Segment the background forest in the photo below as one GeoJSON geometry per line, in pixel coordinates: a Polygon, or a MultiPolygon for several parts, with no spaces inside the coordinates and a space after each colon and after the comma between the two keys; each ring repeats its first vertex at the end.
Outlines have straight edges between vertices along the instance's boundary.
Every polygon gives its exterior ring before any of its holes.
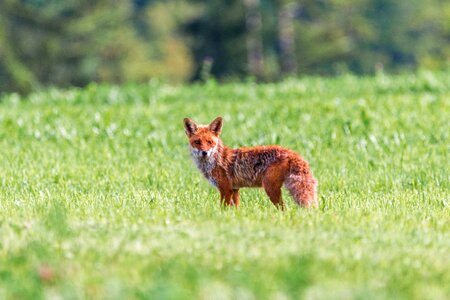
{"type": "Polygon", "coordinates": [[[284,76],[310,74],[331,75],[350,72],[358,74],[368,74],[383,70],[394,72],[419,68],[438,69],[448,68],[450,52],[450,2],[445,0],[251,0],[168,0],[164,1],[148,0],[119,1],[107,0],[1,0],[0,5],[0,92],[13,91],[24,93],[43,86],[83,86],[91,82],[143,82],[156,78],[172,82],[204,80],[211,76],[225,81],[250,77],[262,81],[278,80],[284,76]]]}

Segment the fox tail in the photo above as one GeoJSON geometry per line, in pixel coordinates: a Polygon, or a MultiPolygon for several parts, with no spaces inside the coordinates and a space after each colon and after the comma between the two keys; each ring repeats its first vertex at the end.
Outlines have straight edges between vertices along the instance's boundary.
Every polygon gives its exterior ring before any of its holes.
{"type": "Polygon", "coordinates": [[[317,190],[317,180],[313,176],[309,168],[308,163],[300,158],[295,157],[290,162],[290,169],[288,174],[284,182],[285,187],[287,188],[294,199],[298,204],[304,207],[318,207],[317,190]]]}

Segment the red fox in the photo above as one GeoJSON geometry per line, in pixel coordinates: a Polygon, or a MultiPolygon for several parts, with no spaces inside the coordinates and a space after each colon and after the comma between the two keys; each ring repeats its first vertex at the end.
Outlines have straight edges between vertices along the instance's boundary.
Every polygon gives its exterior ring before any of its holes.
{"type": "Polygon", "coordinates": [[[240,202],[239,189],[243,187],[263,187],[271,201],[276,207],[284,209],[281,190],[283,183],[289,191],[296,202],[303,207],[317,207],[318,203],[316,192],[317,182],[310,170],[308,163],[299,155],[293,151],[279,146],[261,146],[232,149],[224,145],[219,137],[222,129],[223,119],[218,117],[208,125],[199,125],[189,118],[184,119],[185,132],[189,140],[191,155],[198,168],[210,183],[220,191],[221,205],[233,205],[237,207],[240,202]]]}

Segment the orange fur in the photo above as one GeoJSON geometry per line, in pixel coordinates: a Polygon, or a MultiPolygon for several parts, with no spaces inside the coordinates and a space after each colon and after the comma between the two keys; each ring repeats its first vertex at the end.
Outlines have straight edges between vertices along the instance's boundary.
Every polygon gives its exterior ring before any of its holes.
{"type": "Polygon", "coordinates": [[[188,117],[184,119],[185,132],[189,139],[191,154],[194,161],[199,169],[209,182],[219,190],[222,205],[239,205],[240,200],[239,195],[239,189],[243,187],[263,187],[272,202],[276,207],[284,209],[281,193],[283,183],[297,203],[303,207],[318,206],[316,193],[317,183],[310,170],[308,163],[299,155],[293,151],[279,146],[261,146],[232,149],[224,145],[219,137],[222,129],[222,118],[218,117],[210,125],[198,125],[188,117]]]}

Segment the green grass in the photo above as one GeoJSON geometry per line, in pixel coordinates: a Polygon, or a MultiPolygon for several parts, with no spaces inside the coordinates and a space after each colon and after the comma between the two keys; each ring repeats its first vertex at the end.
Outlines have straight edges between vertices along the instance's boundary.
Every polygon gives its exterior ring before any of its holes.
{"type": "Polygon", "coordinates": [[[175,87],[156,82],[118,87],[92,84],[84,89],[50,89],[21,98],[16,94],[3,95],[0,105],[0,299],[11,299],[370,299],[448,299],[450,295],[450,79],[450,73],[423,73],[394,76],[290,79],[276,84],[241,83],[220,85],[214,82],[201,85],[175,87]],[[201,176],[190,159],[182,121],[185,115],[205,124],[218,115],[224,116],[223,141],[230,146],[279,144],[296,150],[308,160],[319,183],[320,209],[299,209],[285,191],[286,212],[277,211],[260,189],[244,189],[241,195],[242,204],[239,209],[220,209],[218,193],[201,176]]]}

